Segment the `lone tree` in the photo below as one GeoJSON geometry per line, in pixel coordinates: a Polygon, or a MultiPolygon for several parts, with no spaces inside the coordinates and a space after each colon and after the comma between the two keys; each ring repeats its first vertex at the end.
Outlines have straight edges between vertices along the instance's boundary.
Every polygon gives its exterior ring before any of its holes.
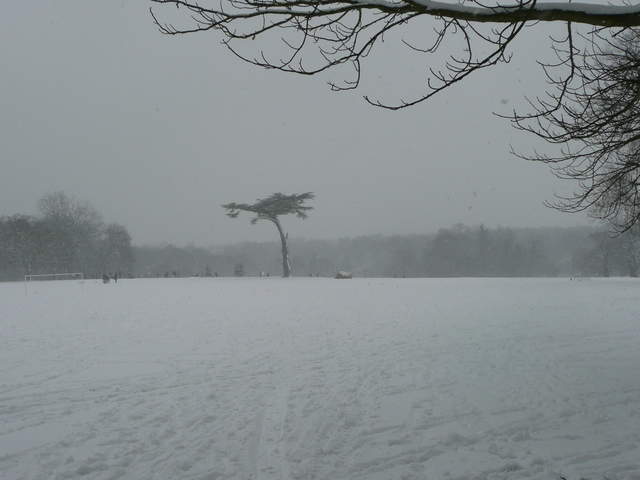
{"type": "Polygon", "coordinates": [[[288,235],[284,232],[278,217],[290,214],[295,214],[298,218],[307,219],[307,212],[313,209],[313,207],[305,205],[305,202],[314,198],[314,194],[310,192],[287,195],[280,193],[275,193],[266,198],[256,200],[254,204],[236,203],[229,203],[221,206],[227,210],[227,215],[231,218],[235,218],[239,216],[240,212],[249,212],[256,215],[251,220],[252,225],[262,220],[271,222],[277,227],[281,242],[283,277],[289,277],[291,274],[291,264],[289,258],[287,242],[288,235]]]}
{"type": "Polygon", "coordinates": [[[640,111],[640,1],[620,0],[621,5],[612,5],[606,0],[581,1],[491,0],[149,0],[168,8],[162,9],[162,18],[153,8],[150,13],[162,33],[175,35],[218,30],[225,47],[242,60],[261,67],[306,75],[351,67],[342,81],[330,83],[332,90],[352,90],[360,86],[365,60],[383,40],[397,41],[416,55],[428,55],[446,49],[448,59],[439,66],[425,59],[426,75],[423,93],[392,103],[387,100],[364,96],[366,101],[381,108],[400,109],[421,103],[478,72],[511,60],[514,41],[526,31],[552,21],[559,29],[549,38],[551,50],[558,59],[541,64],[547,79],[546,93],[528,98],[530,112],[512,112],[506,116],[517,129],[529,132],[558,147],[559,153],[547,154],[535,152],[521,157],[549,164],[559,177],[577,181],[578,191],[549,204],[566,212],[587,211],[594,216],[610,221],[619,230],[627,230],[640,221],[640,111]],[[409,25],[417,25],[420,29],[408,29],[409,25]],[[264,51],[274,47],[275,53],[264,51]]]}

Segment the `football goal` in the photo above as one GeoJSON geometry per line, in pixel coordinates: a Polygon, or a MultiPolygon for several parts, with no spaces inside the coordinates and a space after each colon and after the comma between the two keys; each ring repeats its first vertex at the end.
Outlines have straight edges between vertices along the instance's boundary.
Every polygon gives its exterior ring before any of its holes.
{"type": "Polygon", "coordinates": [[[70,273],[43,274],[31,274],[24,277],[25,282],[37,281],[58,280],[84,280],[84,274],[80,272],[74,272],[70,273]]]}

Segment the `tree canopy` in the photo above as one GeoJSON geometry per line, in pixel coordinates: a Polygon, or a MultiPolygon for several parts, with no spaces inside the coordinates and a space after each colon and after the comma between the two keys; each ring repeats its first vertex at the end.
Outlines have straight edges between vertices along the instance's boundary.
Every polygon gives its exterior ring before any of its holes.
{"type": "Polygon", "coordinates": [[[239,203],[230,203],[222,205],[227,211],[227,217],[235,218],[243,211],[257,214],[252,220],[252,224],[260,220],[271,220],[283,215],[294,214],[299,218],[307,218],[307,212],[314,208],[303,203],[314,198],[313,192],[306,192],[307,193],[285,195],[281,193],[275,193],[263,199],[258,199],[253,204],[239,203]]]}

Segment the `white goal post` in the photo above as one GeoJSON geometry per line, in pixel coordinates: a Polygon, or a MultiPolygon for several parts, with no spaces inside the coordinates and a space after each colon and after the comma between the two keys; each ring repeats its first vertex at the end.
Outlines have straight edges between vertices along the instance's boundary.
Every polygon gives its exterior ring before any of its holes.
{"type": "Polygon", "coordinates": [[[25,275],[24,278],[25,282],[34,281],[59,280],[84,280],[84,274],[80,272],[73,272],[71,273],[43,274],[35,274],[25,275]]]}

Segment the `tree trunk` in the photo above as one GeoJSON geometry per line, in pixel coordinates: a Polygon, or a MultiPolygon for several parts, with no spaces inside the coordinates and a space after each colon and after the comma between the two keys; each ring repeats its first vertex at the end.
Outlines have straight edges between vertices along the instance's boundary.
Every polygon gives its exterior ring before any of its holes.
{"type": "Polygon", "coordinates": [[[608,277],[610,276],[609,265],[609,252],[605,250],[603,257],[602,268],[602,276],[604,277],[608,277]]]}
{"type": "Polygon", "coordinates": [[[277,228],[279,233],[281,242],[282,258],[283,277],[290,277],[291,273],[291,267],[289,259],[287,243],[287,237],[284,233],[280,224],[276,217],[273,221],[277,228]]]}
{"type": "Polygon", "coordinates": [[[628,266],[629,276],[634,277],[638,277],[638,263],[633,252],[630,255],[628,262],[628,266]]]}

